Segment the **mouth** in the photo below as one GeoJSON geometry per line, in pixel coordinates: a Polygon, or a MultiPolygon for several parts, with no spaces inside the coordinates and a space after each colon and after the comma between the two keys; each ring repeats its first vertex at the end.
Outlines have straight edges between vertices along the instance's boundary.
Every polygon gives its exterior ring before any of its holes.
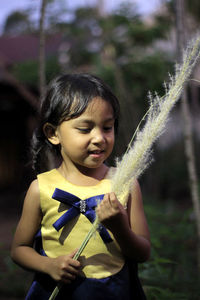
{"type": "Polygon", "coordinates": [[[104,154],[105,150],[94,150],[92,151],[88,151],[89,155],[93,157],[97,157],[96,158],[100,157],[104,154]]]}
{"type": "Polygon", "coordinates": [[[104,152],[106,150],[90,150],[89,153],[94,154],[98,154],[104,152]]]}

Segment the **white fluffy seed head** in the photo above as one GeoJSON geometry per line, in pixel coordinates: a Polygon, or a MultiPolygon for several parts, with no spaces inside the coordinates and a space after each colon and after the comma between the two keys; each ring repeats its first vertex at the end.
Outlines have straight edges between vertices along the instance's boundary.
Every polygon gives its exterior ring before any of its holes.
{"type": "Polygon", "coordinates": [[[159,97],[156,93],[154,97],[149,93],[149,99],[150,107],[146,117],[146,122],[144,127],[137,134],[133,145],[129,147],[127,152],[123,156],[121,160],[116,160],[116,171],[111,180],[112,185],[112,189],[116,194],[120,202],[124,205],[126,205],[127,197],[130,189],[136,179],[142,174],[152,161],[152,147],[155,142],[165,130],[169,115],[174,106],[180,97],[185,84],[187,81],[200,55],[200,34],[188,46],[184,52],[182,64],[175,66],[175,76],[169,76],[170,80],[168,84],[165,83],[165,94],[163,97],[159,97]]]}

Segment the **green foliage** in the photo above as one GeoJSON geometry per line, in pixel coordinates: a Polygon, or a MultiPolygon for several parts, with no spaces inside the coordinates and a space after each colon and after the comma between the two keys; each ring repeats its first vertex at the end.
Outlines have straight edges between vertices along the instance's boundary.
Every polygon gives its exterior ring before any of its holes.
{"type": "Polygon", "coordinates": [[[196,261],[196,257],[197,243],[195,226],[192,217],[192,213],[191,209],[184,210],[181,206],[177,206],[172,202],[163,203],[160,201],[153,201],[148,198],[144,198],[145,208],[151,233],[152,249],[151,261],[141,264],[139,273],[142,280],[143,284],[148,300],[163,300],[167,299],[188,300],[197,300],[199,293],[199,280],[197,275],[198,273],[196,261]]]}
{"type": "MultiPolygon", "coordinates": [[[[190,199],[190,192],[189,187],[187,167],[185,159],[185,154],[182,147],[184,147],[182,138],[181,136],[176,138],[176,141],[174,141],[164,149],[158,149],[158,147],[155,147],[153,155],[155,161],[150,167],[147,172],[143,175],[142,180],[143,185],[145,190],[148,189],[149,193],[154,197],[155,196],[160,199],[166,202],[172,199],[178,204],[186,203],[191,204],[190,199]]],[[[169,134],[167,133],[168,127],[165,134],[169,134]]]]}
{"type": "Polygon", "coordinates": [[[28,85],[33,86],[37,86],[38,78],[38,69],[39,65],[37,61],[24,61],[26,62],[19,63],[14,66],[12,71],[14,76],[20,81],[28,85]]]}
{"type": "Polygon", "coordinates": [[[23,299],[31,282],[32,278],[32,274],[28,273],[28,272],[23,270],[15,264],[12,261],[10,257],[9,252],[4,249],[2,245],[0,248],[0,256],[1,260],[0,267],[0,298],[3,299],[8,299],[11,297],[15,297],[18,299],[23,299]]]}
{"type": "Polygon", "coordinates": [[[131,87],[131,93],[135,100],[142,110],[144,112],[147,107],[148,103],[147,98],[147,94],[149,91],[153,92],[155,91],[161,95],[164,93],[164,89],[163,85],[164,79],[167,79],[167,74],[172,71],[172,64],[167,58],[165,53],[159,52],[155,52],[151,55],[146,55],[143,57],[138,59],[133,57],[131,62],[123,67],[124,76],[128,86],[131,87]],[[143,87],[141,90],[141,86],[143,87]]]}
{"type": "MultiPolygon", "coordinates": [[[[35,87],[37,87],[39,78],[39,65],[38,61],[29,61],[22,62],[14,65],[12,72],[15,77],[20,81],[27,85],[35,87]]],[[[59,65],[56,57],[49,57],[46,61],[46,75],[47,81],[49,81],[60,72],[60,67],[59,65]]]]}
{"type": "Polygon", "coordinates": [[[59,72],[60,73],[61,72],[61,68],[57,60],[57,58],[52,56],[53,57],[49,57],[46,61],[46,78],[48,83],[52,78],[53,77],[57,76],[59,72]]]}

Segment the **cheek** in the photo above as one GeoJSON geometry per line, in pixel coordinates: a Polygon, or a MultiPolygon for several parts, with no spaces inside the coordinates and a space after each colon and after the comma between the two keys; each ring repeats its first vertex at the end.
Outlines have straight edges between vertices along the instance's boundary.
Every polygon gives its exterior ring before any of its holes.
{"type": "Polygon", "coordinates": [[[109,146],[113,148],[115,140],[114,134],[108,138],[108,140],[109,146]]]}

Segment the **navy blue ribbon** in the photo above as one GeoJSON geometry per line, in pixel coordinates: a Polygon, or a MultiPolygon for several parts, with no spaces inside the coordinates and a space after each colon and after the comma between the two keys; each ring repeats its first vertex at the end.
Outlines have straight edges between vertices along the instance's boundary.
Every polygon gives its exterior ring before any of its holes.
{"type": "MultiPolygon", "coordinates": [[[[91,197],[84,200],[82,200],[76,196],[72,194],[62,190],[56,188],[53,194],[52,198],[61,202],[67,205],[71,206],[53,225],[54,228],[58,231],[70,221],[81,213],[87,217],[90,221],[92,224],[95,220],[96,216],[95,212],[95,208],[97,204],[97,202],[102,200],[104,196],[104,194],[91,197]]],[[[99,233],[101,237],[105,243],[108,243],[112,241],[112,239],[109,234],[105,227],[101,225],[99,229],[99,233]]]]}

